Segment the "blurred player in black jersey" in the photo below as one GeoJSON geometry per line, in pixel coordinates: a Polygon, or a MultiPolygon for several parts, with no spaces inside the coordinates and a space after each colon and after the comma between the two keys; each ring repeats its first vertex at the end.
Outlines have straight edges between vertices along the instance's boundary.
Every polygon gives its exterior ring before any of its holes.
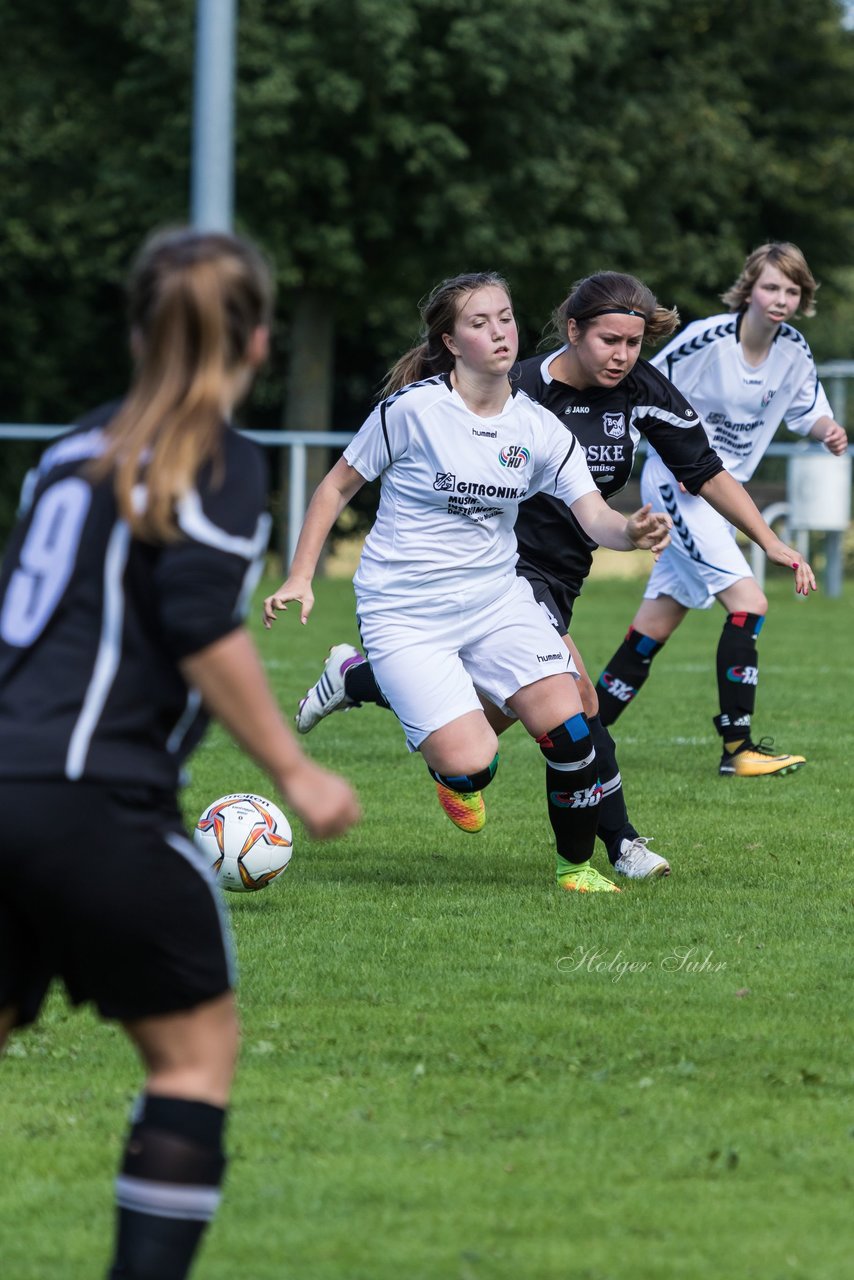
{"type": "Polygon", "coordinates": [[[8,548],[0,578],[0,787],[5,826],[0,851],[0,1045],[12,1029],[35,1021],[51,980],[61,978],[73,1003],[91,1001],[103,1017],[120,1021],[147,1069],[117,1181],[118,1225],[111,1279],[182,1280],[217,1203],[224,1166],[223,1127],[239,1040],[227,926],[212,875],[183,830],[175,793],[181,767],[212,713],[269,774],[314,837],[339,835],[358,818],[358,805],[346,782],[307,761],[282,721],[242,619],[267,539],[264,462],[257,448],[228,425],[228,418],[266,356],[273,287],[264,261],[250,244],[231,236],[178,230],[158,234],[142,249],[130,282],[130,318],[136,376],[123,403],[94,413],[47,451],[25,487],[22,516],[8,548]]]}
{"type": "MultiPolygon", "coordinates": [[[[727,474],[692,406],[666,377],[640,356],[642,344],[671,335],[678,326],[678,313],[661,307],[651,291],[631,275],[601,271],[576,283],[553,315],[554,348],[547,354],[523,360],[510,372],[511,382],[552,412],[581,442],[592,477],[606,500],[620,492],[628,482],[640,439],[645,437],[689,491],[700,494],[714,509],[760,544],[777,563],[791,564],[797,557],[771,531],[742,487],[727,474]]],[[[628,819],[613,740],[599,719],[597,693],[568,634],[574,603],[589,572],[595,547],[566,506],[541,492],[521,504],[515,528],[519,551],[517,572],[525,577],[574,657],[584,709],[596,749],[602,793],[597,831],[618,874],[637,879],[667,875],[670,869],[666,859],[651,850],[628,819]]],[[[319,680],[308,692],[297,711],[297,727],[305,734],[329,712],[368,702],[386,705],[363,657],[352,645],[335,645],[319,680]]],[[[467,812],[461,813],[459,799],[438,791],[444,809],[460,829],[478,832],[485,823],[482,796],[466,797],[467,812]]],[[[796,579],[803,586],[813,581],[809,566],[801,564],[796,579]]]]}

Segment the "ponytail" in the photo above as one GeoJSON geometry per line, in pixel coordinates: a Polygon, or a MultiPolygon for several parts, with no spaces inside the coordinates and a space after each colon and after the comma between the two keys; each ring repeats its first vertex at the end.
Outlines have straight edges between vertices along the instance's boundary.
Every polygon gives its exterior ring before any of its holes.
{"type": "Polygon", "coordinates": [[[177,537],[175,506],[194,486],[200,468],[219,459],[224,429],[226,392],[246,355],[254,329],[269,322],[273,292],[268,269],[255,248],[233,236],[180,231],[157,234],[143,249],[132,273],[129,294],[131,326],[136,358],[135,379],[122,407],[107,428],[108,448],[93,469],[98,478],[112,472],[119,511],[135,535],[149,540],[171,540],[177,537]]]}
{"type": "Polygon", "coordinates": [[[389,371],[382,387],[380,398],[385,398],[406,385],[443,372],[449,372],[454,366],[454,357],[439,336],[438,340],[424,340],[400,357],[389,371]]]}

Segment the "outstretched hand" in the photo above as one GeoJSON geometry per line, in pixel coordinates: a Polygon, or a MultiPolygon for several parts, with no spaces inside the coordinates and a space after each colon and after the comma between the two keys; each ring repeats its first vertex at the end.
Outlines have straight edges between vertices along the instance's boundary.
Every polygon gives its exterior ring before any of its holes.
{"type": "Polygon", "coordinates": [[[672,519],[665,513],[652,511],[651,504],[647,503],[627,519],[626,533],[634,547],[638,549],[651,550],[656,560],[670,543],[670,530],[672,526],[672,519]]]}
{"type": "Polygon", "coordinates": [[[810,591],[817,590],[816,580],[812,568],[800,554],[777,538],[772,545],[765,549],[765,553],[770,562],[794,570],[796,594],[808,595],[810,591]]]}
{"type": "Polygon", "coordinates": [[[276,611],[286,611],[288,602],[295,600],[301,602],[300,622],[305,626],[314,604],[314,596],[309,579],[289,577],[273,594],[265,598],[263,608],[263,626],[269,630],[276,619],[276,611]]]}

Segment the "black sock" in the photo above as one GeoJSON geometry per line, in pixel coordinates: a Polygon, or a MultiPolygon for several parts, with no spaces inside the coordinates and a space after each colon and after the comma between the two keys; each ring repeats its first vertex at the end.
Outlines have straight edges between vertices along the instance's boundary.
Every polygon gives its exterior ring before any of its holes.
{"type": "Polygon", "coordinates": [[[143,1095],[125,1146],[124,1160],[116,1183],[118,1223],[115,1257],[108,1280],[185,1280],[202,1235],[217,1208],[225,1163],[222,1147],[225,1110],[206,1103],[178,1098],[143,1095]]]}
{"type": "Polygon", "coordinates": [[[596,687],[600,708],[600,718],[604,727],[613,724],[637,694],[648,677],[651,662],[665,642],[658,642],[630,627],[624,641],[600,675],[596,687]]]}
{"type": "Polygon", "coordinates": [[[717,648],[716,663],[720,710],[720,716],[715,719],[715,724],[726,744],[750,740],[752,715],[754,710],[758,677],[758,653],[756,641],[764,620],[762,616],[742,612],[729,614],[725,621],[717,648]]]}
{"type": "Polygon", "coordinates": [[[546,785],[549,818],[554,832],[558,857],[570,866],[587,862],[592,855],[595,843],[599,801],[598,768],[592,740],[585,715],[580,713],[536,740],[547,762],[546,785]]]}
{"type": "Polygon", "coordinates": [[[347,698],[353,703],[357,705],[368,702],[384,708],[389,708],[389,704],[377,685],[370,663],[366,661],[355,664],[347,669],[344,676],[344,687],[347,698]]]}
{"type": "Polygon", "coordinates": [[[628,818],[614,740],[597,715],[588,720],[592,740],[595,748],[601,792],[599,808],[597,834],[605,845],[612,865],[619,858],[622,839],[635,839],[638,834],[628,818]]]}

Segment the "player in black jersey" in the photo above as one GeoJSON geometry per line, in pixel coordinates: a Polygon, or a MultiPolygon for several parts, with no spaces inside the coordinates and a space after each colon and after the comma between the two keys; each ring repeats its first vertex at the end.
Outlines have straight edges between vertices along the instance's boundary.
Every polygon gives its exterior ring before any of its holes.
{"type": "MultiPolygon", "coordinates": [[[[724,469],[695,412],[678,390],[640,355],[643,343],[671,335],[679,324],[677,312],[660,307],[653,293],[632,275],[602,271],[577,282],[552,317],[556,350],[520,362],[509,375],[529,396],[551,410],[582,443],[592,477],[607,500],[627,484],[641,437],[647,438],[687,490],[697,493],[755,541],[783,546],[767,526],[747,493],[724,469]]],[[[598,697],[568,632],[574,603],[590,570],[595,545],[562,505],[547,495],[539,494],[521,504],[515,528],[520,553],[516,571],[529,580],[536,596],[572,653],[579,671],[579,689],[599,762],[602,791],[598,831],[616,871],[632,879],[668,875],[670,868],[628,821],[613,741],[598,717],[598,697]]],[[[334,646],[322,675],[303,700],[295,718],[300,732],[307,732],[329,712],[368,702],[386,705],[361,654],[351,645],[334,646]]],[[[439,792],[443,807],[462,830],[477,831],[484,825],[485,813],[481,796],[466,797],[468,812],[461,821],[456,797],[451,802],[439,792]]],[[[511,723],[489,714],[498,731],[511,723]]],[[[809,565],[800,569],[806,581],[809,565]]]]}
{"type": "Polygon", "coordinates": [[[179,771],[212,713],[270,775],[314,836],[340,834],[359,816],[348,784],[307,761],[280,716],[242,619],[267,537],[264,461],[256,447],[226,424],[232,407],[245,393],[267,352],[272,290],[269,271],[251,244],[231,236],[179,230],[156,235],[142,250],[131,279],[130,309],[136,376],[122,404],[93,414],[48,450],[25,486],[22,516],[7,550],[0,580],[0,797],[5,822],[0,851],[0,1047],[13,1028],[35,1021],[50,982],[61,978],[73,1003],[92,1001],[102,1016],[120,1021],[147,1069],[117,1183],[118,1231],[110,1278],[182,1280],[216,1206],[224,1167],[222,1136],[238,1041],[227,927],[212,875],[182,828],[176,796],[179,771]]]}

